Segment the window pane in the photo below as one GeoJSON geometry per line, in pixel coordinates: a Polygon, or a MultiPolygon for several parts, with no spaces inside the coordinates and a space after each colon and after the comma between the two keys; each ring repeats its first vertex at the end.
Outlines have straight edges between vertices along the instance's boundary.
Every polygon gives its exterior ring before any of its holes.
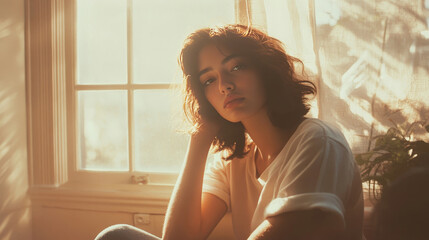
{"type": "Polygon", "coordinates": [[[186,134],[180,134],[177,132],[178,120],[171,113],[173,107],[178,105],[171,94],[171,90],[139,90],[135,92],[135,130],[134,134],[135,142],[135,159],[137,171],[152,172],[178,172],[181,168],[187,147],[188,139],[186,134]]]}
{"type": "Polygon", "coordinates": [[[133,74],[134,82],[140,83],[155,82],[181,82],[177,60],[183,41],[187,35],[197,29],[210,26],[230,23],[234,23],[234,5],[235,1],[229,0],[192,0],[170,1],[161,0],[153,1],[144,1],[138,0],[133,2],[133,74]]]}
{"type": "Polygon", "coordinates": [[[128,170],[128,131],[127,108],[127,98],[126,91],[80,91],[78,94],[78,132],[77,136],[78,142],[78,149],[79,169],[92,170],[101,170],[124,171],[128,170]]]}
{"type": "Polygon", "coordinates": [[[107,0],[77,0],[77,82],[80,84],[118,84],[127,82],[127,1],[107,0]]]}

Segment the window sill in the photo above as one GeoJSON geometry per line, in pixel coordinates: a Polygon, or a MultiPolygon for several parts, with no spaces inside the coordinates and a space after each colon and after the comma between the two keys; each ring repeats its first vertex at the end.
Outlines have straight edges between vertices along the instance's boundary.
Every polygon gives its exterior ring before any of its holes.
{"type": "Polygon", "coordinates": [[[40,207],[72,209],[81,210],[126,212],[133,213],[139,212],[151,214],[164,214],[167,208],[170,197],[174,186],[170,185],[122,185],[113,186],[109,185],[109,187],[100,185],[81,185],[65,184],[59,187],[43,186],[38,186],[32,187],[29,191],[33,206],[40,207]]]}

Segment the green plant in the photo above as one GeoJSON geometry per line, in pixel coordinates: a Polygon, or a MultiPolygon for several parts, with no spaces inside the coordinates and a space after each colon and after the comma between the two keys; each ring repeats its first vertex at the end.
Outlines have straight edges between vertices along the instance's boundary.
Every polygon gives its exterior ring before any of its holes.
{"type": "Polygon", "coordinates": [[[426,122],[415,122],[410,125],[396,125],[392,127],[384,134],[376,136],[371,139],[375,141],[371,149],[367,152],[355,155],[356,162],[361,168],[361,172],[362,182],[368,182],[370,196],[371,194],[376,201],[379,197],[382,190],[398,177],[411,168],[425,166],[429,166],[429,143],[421,140],[412,141],[410,138],[414,128],[419,125],[421,126],[425,126],[426,131],[429,132],[429,125],[426,125],[426,122]]]}

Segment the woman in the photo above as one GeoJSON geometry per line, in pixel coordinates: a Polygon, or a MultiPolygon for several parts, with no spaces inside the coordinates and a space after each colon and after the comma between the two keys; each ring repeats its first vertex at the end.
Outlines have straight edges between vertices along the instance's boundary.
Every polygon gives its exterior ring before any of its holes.
{"type": "Polygon", "coordinates": [[[180,61],[185,79],[185,113],[194,125],[184,166],[173,193],[167,212],[163,232],[163,239],[205,239],[228,210],[232,212],[233,230],[237,239],[361,239],[363,207],[361,183],[359,173],[348,145],[342,134],[335,128],[317,119],[308,119],[303,116],[309,111],[306,95],[315,93],[315,86],[298,75],[293,65],[301,61],[286,54],[280,42],[258,30],[239,25],[229,25],[224,27],[200,29],[189,36],[181,52],[180,61]],[[222,154],[222,159],[215,160],[209,170],[205,172],[207,154],[211,147],[222,154]]]}

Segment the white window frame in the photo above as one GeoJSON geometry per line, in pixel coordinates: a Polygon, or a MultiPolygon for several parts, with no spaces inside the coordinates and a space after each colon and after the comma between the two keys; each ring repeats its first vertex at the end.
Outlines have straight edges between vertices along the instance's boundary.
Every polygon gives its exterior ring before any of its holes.
{"type": "MultiPolygon", "coordinates": [[[[71,85],[70,91],[68,92],[70,101],[69,105],[71,114],[68,118],[70,122],[68,137],[70,143],[68,172],[69,176],[69,184],[77,184],[81,185],[89,183],[107,186],[110,190],[113,184],[122,189],[128,189],[130,184],[159,185],[173,185],[178,177],[178,173],[158,173],[133,171],[135,167],[134,148],[135,139],[134,138],[134,113],[133,109],[134,105],[134,90],[160,89],[167,90],[179,84],[170,82],[160,83],[147,83],[139,84],[133,82],[133,56],[132,21],[132,0],[127,0],[127,83],[123,84],[77,84],[76,78],[71,85]],[[115,172],[109,171],[94,171],[82,169],[78,169],[79,164],[77,155],[78,151],[76,144],[78,142],[77,131],[78,122],[76,122],[77,104],[77,92],[84,90],[127,90],[128,146],[128,171],[115,172]]],[[[76,56],[75,54],[73,62],[76,63],[76,56]]]]}
{"type": "MultiPolygon", "coordinates": [[[[179,174],[155,174],[147,173],[143,175],[143,183],[145,177],[149,177],[149,184],[131,184],[131,173],[123,174],[103,172],[77,171],[76,158],[76,124],[74,115],[76,107],[75,91],[74,87],[75,77],[76,56],[75,41],[76,4],[75,0],[25,0],[26,13],[26,78],[27,100],[28,153],[29,168],[30,194],[33,201],[41,201],[51,206],[69,206],[78,204],[79,208],[102,209],[123,209],[123,205],[135,207],[129,208],[131,212],[144,209],[148,212],[159,213],[164,213],[173,188],[173,183],[179,174]]],[[[251,18],[249,9],[251,1],[245,0],[235,0],[236,21],[246,25],[251,18]]],[[[136,85],[144,89],[151,88],[167,88],[170,84],[136,85]]],[[[94,86],[79,86],[79,88],[89,88],[94,86]]],[[[98,84],[96,88],[104,88],[98,84]]]]}

